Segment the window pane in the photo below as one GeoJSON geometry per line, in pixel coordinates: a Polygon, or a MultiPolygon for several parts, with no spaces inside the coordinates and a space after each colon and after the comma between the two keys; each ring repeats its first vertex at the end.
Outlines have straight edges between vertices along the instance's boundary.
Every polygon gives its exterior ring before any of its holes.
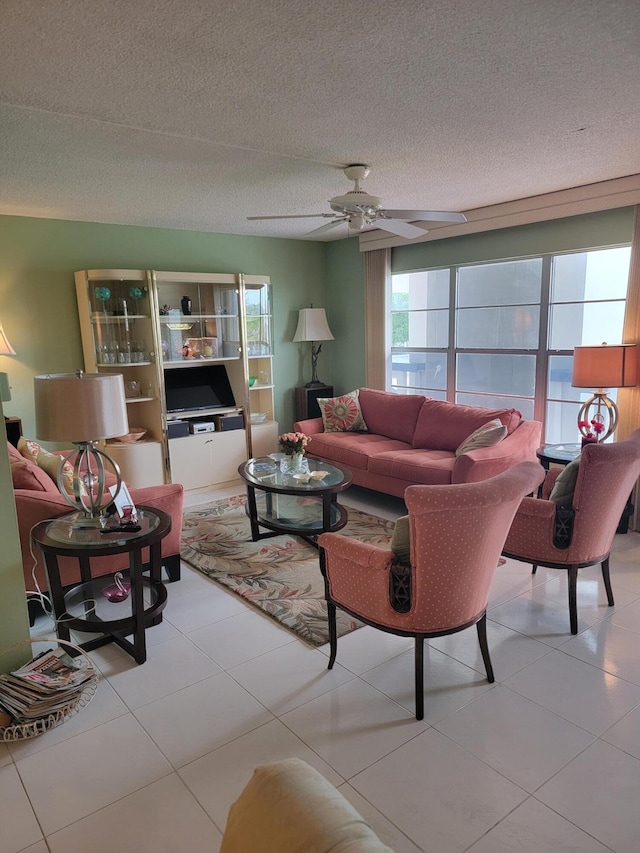
{"type": "Polygon", "coordinates": [[[551,305],[549,317],[549,350],[571,350],[578,345],[597,345],[605,341],[610,344],[621,344],[624,318],[625,302],[605,302],[551,305]]]}
{"type": "Polygon", "coordinates": [[[552,283],[551,302],[585,301],[609,299],[625,299],[626,295],[630,257],[630,247],[617,248],[555,256],[552,265],[552,283]]]}
{"type": "Polygon", "coordinates": [[[413,310],[431,308],[447,308],[449,304],[449,286],[450,272],[448,268],[443,269],[396,275],[392,275],[392,310],[413,310]]]}
{"type": "Polygon", "coordinates": [[[504,394],[516,396],[534,397],[536,356],[531,355],[470,354],[459,353],[457,359],[456,391],[461,392],[478,392],[504,394]]]}
{"type": "Polygon", "coordinates": [[[525,303],[539,303],[541,291],[542,258],[535,258],[501,263],[480,265],[460,268],[458,274],[457,300],[460,307],[527,304],[525,303]]]}
{"type": "Polygon", "coordinates": [[[476,395],[468,393],[460,393],[456,395],[456,402],[465,405],[478,406],[490,408],[514,408],[520,411],[523,417],[528,420],[533,419],[534,405],[533,400],[523,398],[519,398],[481,395],[476,395]]]}
{"type": "Polygon", "coordinates": [[[393,390],[398,390],[402,387],[415,389],[423,389],[433,391],[437,389],[446,391],[447,357],[445,353],[423,353],[411,352],[401,353],[393,352],[392,357],[392,382],[393,390]]]}
{"type": "Polygon", "coordinates": [[[457,346],[463,348],[509,349],[537,349],[539,336],[539,306],[517,306],[510,307],[476,308],[463,309],[456,312],[457,328],[457,346]]]}
{"type": "Polygon", "coordinates": [[[548,366],[547,397],[553,399],[561,401],[569,401],[578,402],[580,399],[580,389],[571,386],[573,362],[573,356],[550,356],[548,366]]]}
{"type": "Polygon", "coordinates": [[[392,324],[392,347],[427,348],[425,347],[444,348],[448,346],[448,336],[449,310],[423,310],[414,312],[393,312],[391,316],[392,324]]]}
{"type": "Polygon", "coordinates": [[[580,443],[581,438],[577,424],[578,414],[580,407],[577,403],[548,401],[546,409],[546,419],[544,439],[544,443],[580,443]]]}

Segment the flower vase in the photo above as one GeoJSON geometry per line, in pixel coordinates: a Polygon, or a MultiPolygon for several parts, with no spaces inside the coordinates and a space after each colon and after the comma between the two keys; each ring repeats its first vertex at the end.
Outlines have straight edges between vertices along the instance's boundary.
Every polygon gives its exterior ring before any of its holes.
{"type": "Polygon", "coordinates": [[[282,473],[289,474],[304,473],[308,471],[308,463],[302,451],[285,456],[281,461],[280,465],[282,473]]]}

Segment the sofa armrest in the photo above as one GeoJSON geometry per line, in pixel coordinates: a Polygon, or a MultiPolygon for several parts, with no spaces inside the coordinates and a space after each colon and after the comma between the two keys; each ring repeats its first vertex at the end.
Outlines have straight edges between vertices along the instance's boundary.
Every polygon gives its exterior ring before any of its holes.
{"type": "Polygon", "coordinates": [[[537,461],[536,451],[540,445],[541,430],[542,426],[539,421],[521,421],[518,427],[502,441],[496,445],[475,450],[463,454],[456,459],[452,473],[452,483],[474,482],[488,479],[522,461],[537,461]]]}
{"type": "Polygon", "coordinates": [[[315,434],[319,434],[324,432],[323,422],[322,418],[316,418],[314,419],[310,419],[299,421],[294,424],[294,431],[302,432],[310,437],[315,434]]]}

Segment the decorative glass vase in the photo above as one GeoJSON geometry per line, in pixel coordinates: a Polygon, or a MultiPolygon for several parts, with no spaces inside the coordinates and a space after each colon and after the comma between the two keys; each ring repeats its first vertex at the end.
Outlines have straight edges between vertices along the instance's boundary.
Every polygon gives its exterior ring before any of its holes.
{"type": "Polygon", "coordinates": [[[306,473],[309,469],[308,462],[303,452],[298,452],[283,457],[280,463],[281,472],[287,474],[306,473]]]}

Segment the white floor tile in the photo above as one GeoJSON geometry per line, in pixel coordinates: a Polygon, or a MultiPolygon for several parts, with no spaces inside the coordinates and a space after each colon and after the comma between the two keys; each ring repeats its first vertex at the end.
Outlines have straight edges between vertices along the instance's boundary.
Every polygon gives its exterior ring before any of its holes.
{"type": "Polygon", "coordinates": [[[317,650],[305,645],[300,641],[295,641],[229,670],[229,674],[275,715],[279,716],[296,707],[354,678],[353,674],[336,663],[331,671],[327,669],[327,657],[317,650]]]}
{"type": "MultiPolygon", "coordinates": [[[[501,682],[529,664],[550,652],[550,647],[488,619],[487,624],[487,636],[490,655],[496,681],[501,682]]],[[[429,645],[465,664],[483,675],[486,675],[478,641],[476,627],[430,640],[429,645]]]]}
{"type": "Polygon", "coordinates": [[[640,686],[640,657],[638,653],[639,638],[637,633],[621,627],[607,620],[583,632],[562,646],[562,652],[574,656],[603,670],[640,686]]]}
{"type": "Polygon", "coordinates": [[[210,583],[206,586],[175,597],[170,597],[162,616],[183,633],[189,632],[221,620],[237,613],[243,612],[246,606],[239,596],[221,589],[217,584],[210,583]]]}
{"type": "Polygon", "coordinates": [[[640,707],[637,707],[615,724],[601,736],[603,740],[615,746],[640,760],[640,707]]]}
{"type": "Polygon", "coordinates": [[[638,792],[640,788],[640,761],[607,744],[600,741],[593,744],[537,792],[535,796],[551,808],[618,853],[637,853],[639,848],[640,828],[638,813],[638,792]]]}
{"type": "Polygon", "coordinates": [[[18,761],[17,766],[42,829],[47,836],[60,829],[170,773],[171,769],[167,761],[131,714],[97,727],[18,761]]]}
{"type": "Polygon", "coordinates": [[[140,722],[174,767],[182,766],[228,742],[264,724],[273,718],[267,710],[225,673],[221,673],[138,709],[136,715],[140,722]]]}
{"type": "Polygon", "coordinates": [[[50,849],[47,845],[46,841],[42,840],[33,845],[28,847],[21,851],[21,853],[49,853],[50,849]]]}
{"type": "Polygon", "coordinates": [[[583,730],[504,687],[497,687],[478,698],[461,710],[433,726],[442,733],[518,785],[532,793],[592,742],[595,738],[583,730]]]}
{"type": "MultiPolygon", "coordinates": [[[[493,688],[484,675],[446,655],[425,643],[424,648],[424,720],[430,724],[458,710],[488,690],[493,688]]],[[[363,674],[361,678],[401,705],[412,714],[415,714],[415,680],[414,651],[411,650],[363,674]]]]}
{"type": "MultiPolygon", "coordinates": [[[[489,609],[487,614],[489,619],[546,644],[557,648],[571,638],[568,604],[562,605],[543,596],[539,586],[530,592],[523,594],[505,603],[489,609]]],[[[598,621],[599,617],[589,612],[582,614],[578,612],[578,630],[582,631],[598,621]]]]}
{"type": "Polygon", "coordinates": [[[611,623],[636,633],[640,633],[640,598],[636,597],[634,601],[623,607],[617,608],[608,618],[611,623]]]}
{"type": "Polygon", "coordinates": [[[129,708],[135,709],[220,672],[220,668],[183,636],[149,648],[147,660],[143,665],[139,665],[124,651],[117,660],[108,661],[100,669],[129,708]]]}
{"type": "Polygon", "coordinates": [[[533,798],[529,798],[469,849],[468,853],[543,853],[607,853],[608,849],[580,829],[533,798]]]}
{"type": "Polygon", "coordinates": [[[507,687],[592,733],[600,735],[640,702],[640,688],[634,685],[559,651],[555,651],[529,666],[504,682],[507,687]]]}
{"type": "MultiPolygon", "coordinates": [[[[367,626],[359,629],[339,638],[336,662],[350,671],[357,674],[361,674],[401,654],[414,646],[414,640],[410,637],[401,637],[367,626]]],[[[330,648],[328,643],[319,648],[328,658],[330,654],[330,648]]]]}
{"type": "Polygon", "coordinates": [[[257,612],[252,608],[192,632],[187,635],[192,642],[224,670],[232,667],[279,647],[296,641],[295,636],[272,619],[257,612]]]}
{"type": "Polygon", "coordinates": [[[51,853],[85,853],[89,849],[94,853],[157,853],[173,851],[181,853],[214,853],[218,850],[222,835],[175,773],[140,790],[52,835],[48,839],[51,853]]]}
{"type": "Polygon", "coordinates": [[[0,742],[0,768],[4,766],[8,765],[12,763],[11,755],[10,754],[8,745],[4,743],[0,742]]]}
{"type": "Polygon", "coordinates": [[[349,781],[352,786],[410,838],[419,848],[444,853],[460,853],[480,837],[525,799],[526,793],[432,728],[380,760],[349,781]]]}
{"type": "Polygon", "coordinates": [[[347,780],[356,773],[424,731],[426,727],[423,722],[416,721],[414,716],[370,686],[359,680],[354,680],[284,715],[281,721],[287,726],[347,780]]]}
{"type": "Polygon", "coordinates": [[[11,764],[0,768],[0,848],[3,853],[15,853],[39,841],[43,836],[24,788],[15,766],[11,764]]]}
{"type": "Polygon", "coordinates": [[[391,848],[396,853],[420,853],[420,849],[400,830],[396,827],[379,811],[360,795],[350,784],[345,782],[337,788],[354,807],[369,825],[384,844],[391,848]]]}
{"type": "Polygon", "coordinates": [[[338,785],[343,781],[342,777],[277,719],[238,738],[179,770],[179,774],[218,827],[223,828],[226,824],[229,807],[236,800],[251,777],[255,767],[293,757],[302,759],[319,771],[331,784],[338,785]]]}

